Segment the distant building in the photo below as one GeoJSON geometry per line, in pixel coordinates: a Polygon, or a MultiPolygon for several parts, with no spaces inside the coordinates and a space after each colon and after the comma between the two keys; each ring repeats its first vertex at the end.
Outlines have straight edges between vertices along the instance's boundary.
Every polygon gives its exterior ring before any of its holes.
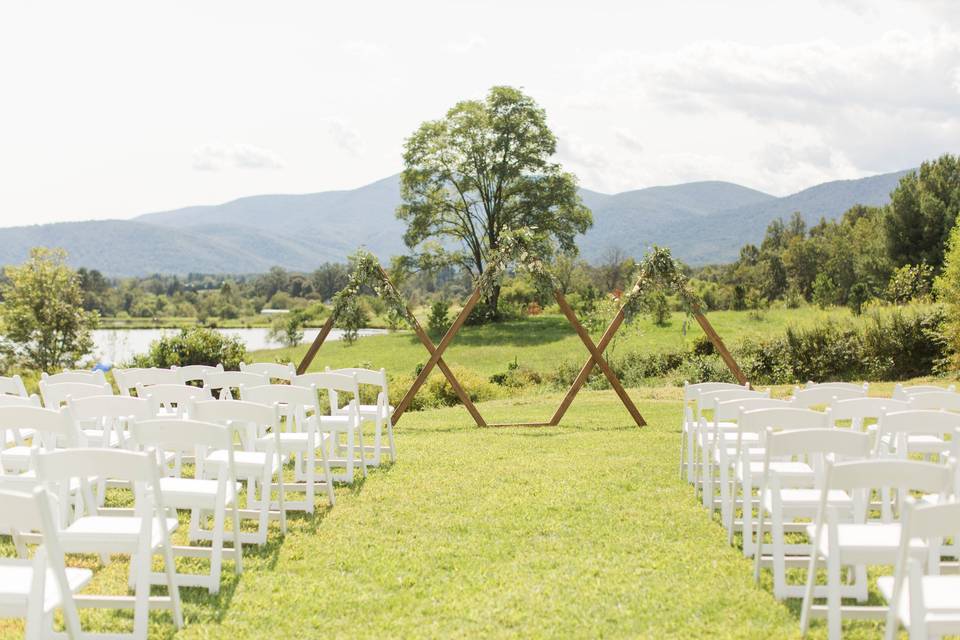
{"type": "Polygon", "coordinates": [[[269,315],[286,314],[291,311],[288,309],[273,309],[263,308],[260,313],[264,315],[269,315]]]}

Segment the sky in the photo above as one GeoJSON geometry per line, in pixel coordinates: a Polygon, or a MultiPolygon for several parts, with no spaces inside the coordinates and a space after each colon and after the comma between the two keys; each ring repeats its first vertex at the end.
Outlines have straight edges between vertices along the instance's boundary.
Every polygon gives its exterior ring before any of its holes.
{"type": "Polygon", "coordinates": [[[157,2],[4,0],[0,14],[0,226],[128,216],[264,193],[301,193],[354,188],[401,171],[403,141],[425,120],[438,119],[459,100],[482,98],[492,85],[520,86],[545,108],[558,140],[557,160],[578,176],[581,185],[605,193],[699,180],[727,180],[782,196],[821,182],[909,168],[945,152],[960,153],[960,0],[641,1],[486,1],[323,2],[218,0],[157,2]]]}

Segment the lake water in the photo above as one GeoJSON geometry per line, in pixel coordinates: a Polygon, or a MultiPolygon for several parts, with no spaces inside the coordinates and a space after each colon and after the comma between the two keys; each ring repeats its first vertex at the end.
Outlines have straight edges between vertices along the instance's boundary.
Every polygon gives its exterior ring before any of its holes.
{"type": "MultiPolygon", "coordinates": [[[[147,352],[150,343],[164,336],[177,334],[180,329],[103,329],[93,331],[94,348],[92,353],[99,361],[117,364],[125,362],[135,355],[147,352]]],[[[284,346],[268,339],[269,328],[250,328],[248,329],[217,329],[221,334],[241,337],[249,351],[284,346]]],[[[304,342],[311,343],[320,332],[320,328],[304,329],[304,342]]],[[[341,339],[343,332],[338,329],[332,329],[325,341],[336,341],[341,339]]],[[[360,336],[376,335],[388,333],[383,329],[361,329],[360,336]]]]}

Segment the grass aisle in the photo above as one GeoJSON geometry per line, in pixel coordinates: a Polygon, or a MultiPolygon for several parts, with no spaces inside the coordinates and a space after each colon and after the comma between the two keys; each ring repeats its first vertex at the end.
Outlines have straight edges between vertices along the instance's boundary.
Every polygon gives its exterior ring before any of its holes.
{"type": "MultiPolygon", "coordinates": [[[[651,425],[638,431],[611,392],[584,392],[575,402],[562,428],[485,430],[474,428],[462,408],[408,414],[398,427],[399,464],[373,473],[361,487],[340,489],[338,506],[321,518],[295,521],[285,542],[272,553],[248,557],[246,571],[233,593],[221,594],[222,619],[214,618],[213,603],[188,606],[189,625],[178,638],[298,637],[542,637],[796,637],[796,619],[764,590],[753,586],[750,564],[726,544],[721,528],[707,518],[676,474],[679,401],[646,399],[638,405],[651,425]]],[[[547,417],[556,404],[555,396],[531,401],[499,401],[480,406],[488,420],[547,417]]]]}

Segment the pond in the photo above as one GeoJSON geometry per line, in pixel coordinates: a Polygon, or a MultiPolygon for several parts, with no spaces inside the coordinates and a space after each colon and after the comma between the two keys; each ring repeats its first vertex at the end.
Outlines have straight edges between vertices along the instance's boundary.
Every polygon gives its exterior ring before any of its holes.
{"type": "MultiPolygon", "coordinates": [[[[102,329],[93,331],[94,348],[92,353],[98,361],[119,364],[126,362],[135,355],[144,353],[148,350],[150,343],[164,336],[177,334],[180,329],[102,329]]],[[[282,344],[268,340],[269,328],[248,328],[246,329],[217,329],[220,333],[230,336],[240,336],[249,351],[282,347],[282,344]]],[[[319,334],[320,328],[304,329],[304,342],[309,343],[319,334]]],[[[376,335],[388,333],[385,329],[361,329],[360,336],[376,335]]],[[[334,341],[342,339],[343,330],[333,329],[325,340],[334,341]]]]}

